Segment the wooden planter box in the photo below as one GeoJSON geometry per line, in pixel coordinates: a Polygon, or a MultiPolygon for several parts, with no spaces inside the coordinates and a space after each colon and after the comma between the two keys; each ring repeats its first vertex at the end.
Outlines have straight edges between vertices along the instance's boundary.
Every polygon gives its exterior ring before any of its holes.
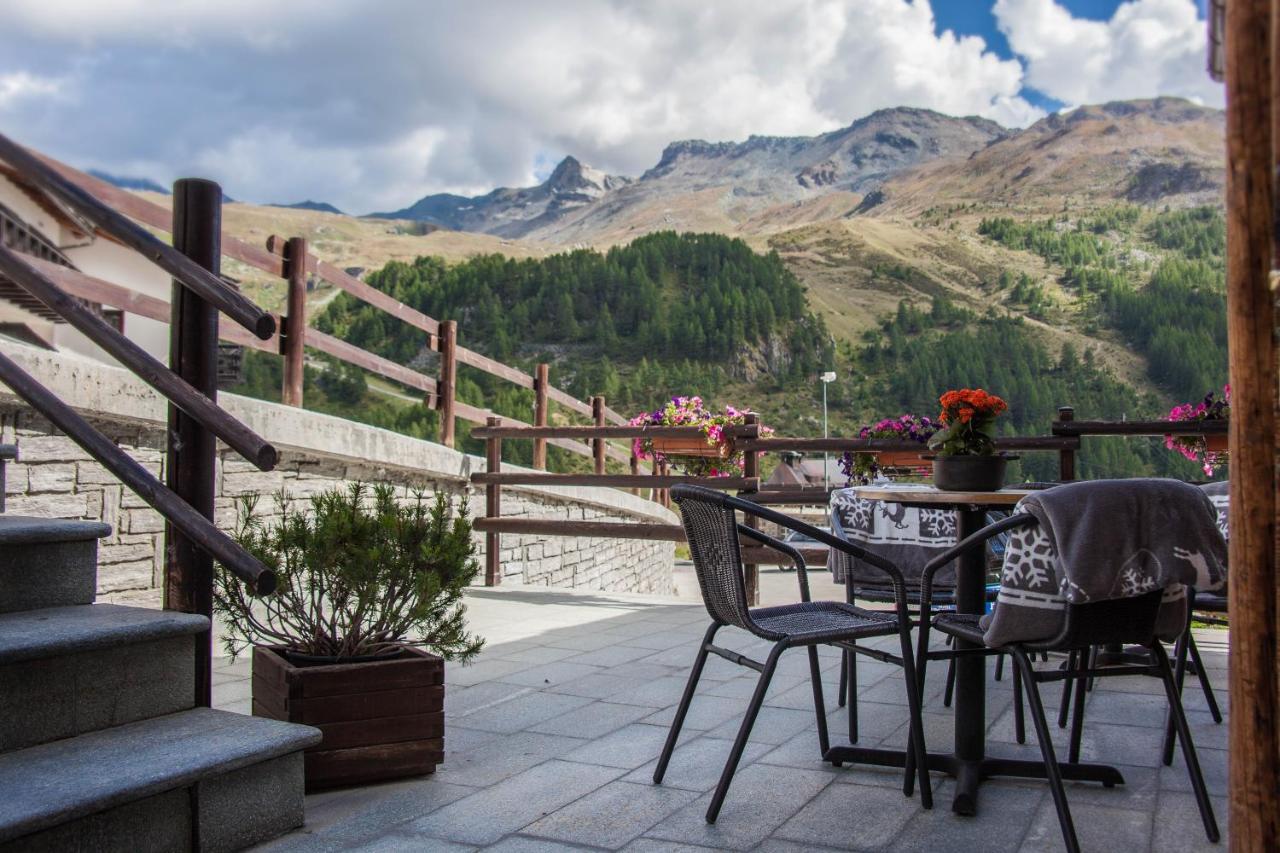
{"type": "Polygon", "coordinates": [[[667,456],[684,456],[705,457],[725,459],[730,455],[731,449],[729,443],[708,444],[704,437],[655,437],[651,439],[653,450],[667,456]]]}
{"type": "Polygon", "coordinates": [[[1210,452],[1224,452],[1228,451],[1229,437],[1227,434],[1209,434],[1203,436],[1205,444],[1206,450],[1210,452]]]}
{"type": "Polygon", "coordinates": [[[279,648],[255,646],[253,657],[252,704],[253,715],[314,726],[323,732],[323,741],[304,753],[306,791],[353,784],[360,784],[433,772],[443,758],[444,713],[444,659],[414,647],[404,647],[401,657],[388,660],[339,664],[295,665],[285,658],[279,648]]]}
{"type": "Polygon", "coordinates": [[[932,468],[932,461],[921,458],[924,450],[918,451],[881,451],[877,453],[877,463],[880,467],[911,468],[932,468]]]}

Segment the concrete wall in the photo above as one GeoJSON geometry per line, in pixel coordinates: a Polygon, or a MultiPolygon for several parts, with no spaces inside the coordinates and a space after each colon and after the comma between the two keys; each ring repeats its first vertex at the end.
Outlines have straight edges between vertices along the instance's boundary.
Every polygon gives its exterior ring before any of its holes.
{"type": "MultiPolygon", "coordinates": [[[[282,463],[273,472],[260,472],[227,449],[220,453],[217,508],[219,525],[228,530],[234,522],[236,499],[245,494],[262,494],[261,509],[274,511],[270,496],[280,491],[299,498],[352,481],[391,483],[407,495],[417,489],[469,496],[473,516],[484,514],[483,491],[470,486],[470,473],[485,470],[485,460],[430,443],[329,416],[232,395],[221,395],[221,405],[276,446],[282,453],[282,463]]],[[[6,489],[9,513],[68,518],[98,518],[113,526],[115,534],[100,547],[99,590],[109,598],[157,598],[161,576],[163,520],[68,439],[60,435],[0,385],[0,434],[19,445],[20,461],[8,467],[6,489]]],[[[5,342],[1,350],[96,425],[152,472],[162,473],[164,461],[163,422],[166,410],[162,399],[128,372],[69,354],[48,352],[5,342]]],[[[504,582],[623,591],[669,593],[672,589],[673,544],[620,539],[564,538],[510,535],[501,537],[504,582]]],[[[613,488],[554,487],[504,487],[502,516],[676,523],[677,516],[659,505],[613,488]]],[[[483,559],[483,537],[477,537],[483,559]]]]}

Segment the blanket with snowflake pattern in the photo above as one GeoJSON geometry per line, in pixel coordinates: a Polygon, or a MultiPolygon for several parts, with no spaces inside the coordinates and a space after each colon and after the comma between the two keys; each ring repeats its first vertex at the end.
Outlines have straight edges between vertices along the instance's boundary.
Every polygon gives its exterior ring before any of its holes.
{"type": "Polygon", "coordinates": [[[984,640],[988,646],[1048,640],[1060,633],[1067,603],[1080,604],[1142,595],[1157,589],[1165,590],[1157,630],[1161,638],[1174,639],[1186,623],[1186,585],[1203,590],[1218,589],[1226,579],[1226,545],[1218,528],[1216,510],[1203,490],[1182,482],[1162,478],[1073,482],[1022,498],[1015,511],[1031,514],[1038,523],[1013,530],[1007,543],[997,604],[992,614],[983,618],[984,640]]]}

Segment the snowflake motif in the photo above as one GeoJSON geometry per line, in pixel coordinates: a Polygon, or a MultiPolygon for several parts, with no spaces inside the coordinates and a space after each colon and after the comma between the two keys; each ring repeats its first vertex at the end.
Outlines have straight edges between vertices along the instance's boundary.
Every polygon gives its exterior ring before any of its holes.
{"type": "Polygon", "coordinates": [[[1016,588],[1029,590],[1042,589],[1052,589],[1054,585],[1054,573],[1053,566],[1054,552],[1050,540],[1039,527],[1018,529],[1011,533],[1005,553],[1003,575],[1016,588]]]}
{"type": "Polygon", "coordinates": [[[949,538],[953,539],[956,535],[956,514],[951,510],[929,509],[921,509],[919,527],[923,535],[938,539],[949,538]]]}
{"type": "Polygon", "coordinates": [[[1121,572],[1121,592],[1124,597],[1135,597],[1151,591],[1156,588],[1156,580],[1144,572],[1140,572],[1136,566],[1130,565],[1121,572]]]}

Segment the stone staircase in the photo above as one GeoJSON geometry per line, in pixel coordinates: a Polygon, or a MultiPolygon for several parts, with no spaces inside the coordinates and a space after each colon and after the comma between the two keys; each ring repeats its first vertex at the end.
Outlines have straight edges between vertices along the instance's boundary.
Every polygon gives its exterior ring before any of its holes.
{"type": "Polygon", "coordinates": [[[42,850],[111,851],[238,850],[300,826],[303,821],[303,749],[321,740],[317,729],[203,708],[194,705],[195,636],[208,628],[208,619],[196,615],[96,603],[97,540],[111,532],[107,524],[0,515],[0,853],[42,850]]]}

